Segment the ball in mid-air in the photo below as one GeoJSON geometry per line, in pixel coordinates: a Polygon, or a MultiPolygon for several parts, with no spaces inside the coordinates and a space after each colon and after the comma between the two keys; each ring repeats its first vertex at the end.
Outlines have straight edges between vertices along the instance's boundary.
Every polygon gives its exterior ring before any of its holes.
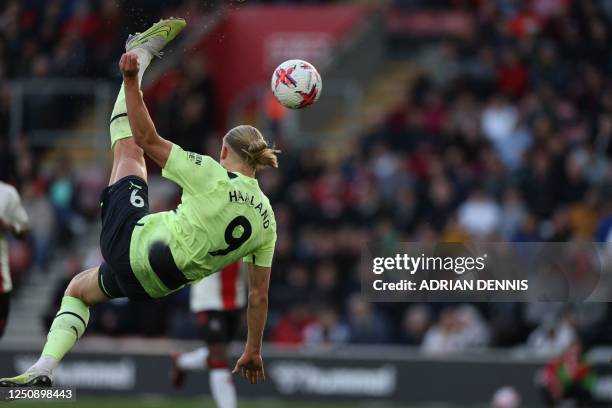
{"type": "Polygon", "coordinates": [[[291,109],[301,109],[313,104],[319,99],[322,89],[322,82],[321,77],[314,66],[306,61],[294,59],[286,61],[279,65],[275,70],[272,76],[271,83],[271,87],[274,94],[278,101],[284,106],[291,109]]]}

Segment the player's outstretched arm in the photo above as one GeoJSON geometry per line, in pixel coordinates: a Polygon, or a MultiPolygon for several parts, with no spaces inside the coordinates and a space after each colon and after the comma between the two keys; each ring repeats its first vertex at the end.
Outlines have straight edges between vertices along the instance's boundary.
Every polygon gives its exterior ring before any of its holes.
{"type": "Polygon", "coordinates": [[[256,384],[265,381],[265,374],[261,354],[261,350],[264,330],[267,317],[268,307],[268,293],[271,270],[271,267],[260,267],[253,264],[249,264],[248,275],[249,289],[247,315],[248,331],[246,347],[244,352],[236,364],[233,373],[239,373],[252,384],[256,384]]]}
{"type": "Polygon", "coordinates": [[[141,94],[138,78],[139,65],[137,56],[133,53],[124,53],[120,59],[119,66],[123,76],[126,102],[128,117],[134,140],[138,146],[142,148],[147,155],[161,167],[164,167],[172,149],[172,143],[166,140],[159,135],[150,116],[141,94]]]}

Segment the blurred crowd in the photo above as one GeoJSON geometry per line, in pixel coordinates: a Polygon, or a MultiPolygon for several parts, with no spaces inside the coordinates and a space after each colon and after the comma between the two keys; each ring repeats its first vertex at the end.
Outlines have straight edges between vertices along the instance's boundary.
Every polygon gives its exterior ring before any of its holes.
{"type": "Polygon", "coordinates": [[[343,160],[330,163],[321,158],[321,150],[290,152],[284,158],[282,172],[262,174],[265,190],[271,193],[279,220],[280,230],[272,297],[285,311],[271,333],[272,341],[302,343],[316,342],[397,343],[420,345],[427,353],[450,353],[487,346],[515,346],[544,355],[562,352],[579,336],[589,344],[611,342],[612,336],[605,323],[611,314],[606,304],[572,306],[557,304],[418,305],[370,304],[360,298],[357,268],[360,241],[388,242],[407,241],[464,241],[470,239],[517,242],[582,240],[604,242],[612,240],[611,173],[610,163],[612,122],[610,30],[612,20],[608,1],[536,1],[473,1],[401,2],[403,8],[442,7],[467,13],[478,24],[472,35],[457,41],[449,38],[422,46],[414,56],[416,76],[406,92],[404,103],[361,138],[361,143],[348,147],[343,160]]]}
{"type": "MultiPolygon", "coordinates": [[[[419,346],[427,353],[445,354],[491,346],[513,346],[543,355],[559,354],[581,337],[587,345],[612,342],[612,333],[605,323],[612,313],[607,304],[564,305],[558,304],[372,304],[361,298],[358,266],[362,242],[461,241],[473,238],[492,241],[612,241],[611,168],[612,107],[611,58],[612,2],[604,0],[395,1],[401,9],[441,8],[466,12],[476,25],[473,34],[460,40],[449,38],[420,45],[414,56],[415,74],[401,105],[349,144],[340,159],[329,161],[323,147],[295,150],[278,133],[275,139],[283,151],[280,171],[263,171],[259,180],[275,209],[278,237],[271,289],[268,340],[280,344],[299,345],[392,343],[419,346]]],[[[55,76],[116,76],[115,61],[127,31],[124,6],[114,0],[56,2],[10,2],[0,8],[0,78],[55,76]]],[[[34,233],[35,262],[44,265],[50,246],[62,246],[96,220],[95,202],[105,180],[101,170],[76,174],[68,162],[44,169],[26,142],[9,149],[7,134],[9,96],[0,92],[0,178],[18,184],[39,233],[34,233]]],[[[176,84],[155,103],[154,111],[159,130],[187,148],[216,156],[220,137],[213,127],[212,82],[201,64],[185,63],[173,77],[176,84]]],[[[120,334],[194,336],[187,307],[187,290],[169,300],[133,305],[119,300],[101,308],[92,321],[92,329],[120,334]],[[156,307],[156,322],[138,318],[156,307]]],[[[70,258],[67,276],[81,269],[84,260],[70,258]]],[[[170,193],[161,208],[176,204],[177,193],[170,193]]]]}

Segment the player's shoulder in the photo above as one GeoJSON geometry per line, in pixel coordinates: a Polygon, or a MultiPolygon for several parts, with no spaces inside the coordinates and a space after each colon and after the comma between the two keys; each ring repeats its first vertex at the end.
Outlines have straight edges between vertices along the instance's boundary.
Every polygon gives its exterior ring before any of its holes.
{"type": "Polygon", "coordinates": [[[204,167],[222,168],[221,164],[215,160],[215,159],[208,155],[189,151],[184,151],[187,156],[187,159],[197,165],[204,167]]]}
{"type": "Polygon", "coordinates": [[[196,165],[204,167],[220,168],[223,169],[220,163],[210,156],[203,154],[186,150],[184,150],[181,146],[177,144],[173,144],[171,153],[171,157],[176,157],[181,159],[179,160],[184,160],[184,157],[188,161],[196,165]]]}
{"type": "MultiPolygon", "coordinates": [[[[223,181],[228,179],[227,171],[225,169],[219,162],[210,156],[203,154],[195,153],[191,152],[187,152],[188,160],[192,162],[200,167],[202,171],[201,176],[204,176],[206,181],[209,183],[214,183],[219,181],[223,181]]],[[[197,176],[195,173],[190,176],[197,176]]]]}
{"type": "Polygon", "coordinates": [[[201,157],[203,162],[203,166],[207,168],[208,170],[212,170],[213,171],[215,175],[222,176],[225,178],[228,178],[227,171],[219,162],[212,157],[207,155],[201,155],[201,157]]]}

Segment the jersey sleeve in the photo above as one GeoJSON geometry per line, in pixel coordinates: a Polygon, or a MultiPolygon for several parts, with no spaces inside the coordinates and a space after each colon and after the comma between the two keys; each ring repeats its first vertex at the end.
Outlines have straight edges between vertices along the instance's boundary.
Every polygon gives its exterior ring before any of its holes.
{"type": "Polygon", "coordinates": [[[275,247],[276,239],[276,234],[275,232],[271,239],[268,240],[265,244],[260,247],[253,253],[243,258],[243,262],[252,263],[257,266],[266,267],[271,267],[273,259],[275,247]]]}
{"type": "Polygon", "coordinates": [[[173,144],[172,150],[162,171],[162,176],[175,182],[181,186],[183,190],[191,194],[197,194],[213,182],[226,173],[221,165],[212,158],[208,156],[186,151],[176,144],[173,144]]]}

